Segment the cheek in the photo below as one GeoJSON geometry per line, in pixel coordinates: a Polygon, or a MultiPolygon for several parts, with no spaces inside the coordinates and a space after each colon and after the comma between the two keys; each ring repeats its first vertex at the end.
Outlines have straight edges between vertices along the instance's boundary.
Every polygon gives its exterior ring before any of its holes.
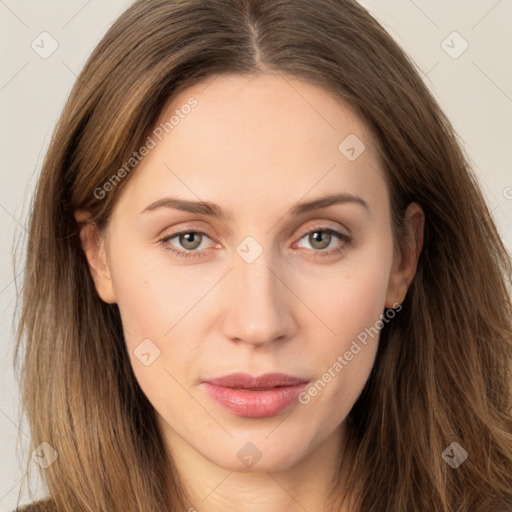
{"type": "Polygon", "coordinates": [[[162,296],[162,291],[153,277],[153,270],[142,267],[133,267],[131,264],[137,261],[135,256],[129,265],[119,261],[113,276],[115,291],[124,329],[130,340],[134,341],[140,338],[159,338],[165,330],[169,330],[170,314],[172,307],[168,302],[168,298],[162,296]],[[167,310],[169,317],[168,322],[163,312],[167,310]]]}
{"type": "Polygon", "coordinates": [[[326,428],[332,427],[344,419],[360,394],[368,378],[375,361],[383,315],[387,287],[392,260],[392,244],[382,239],[381,244],[352,258],[347,258],[337,271],[324,280],[324,289],[328,292],[320,295],[318,287],[308,295],[311,308],[319,312],[319,316],[329,328],[331,335],[324,336],[312,346],[310,352],[318,369],[317,380],[307,389],[301,400],[307,407],[311,407],[311,414],[324,415],[328,410],[326,428]]]}
{"type": "Polygon", "coordinates": [[[188,272],[168,263],[164,249],[143,250],[124,236],[122,252],[114,239],[112,243],[112,266],[111,273],[123,327],[126,346],[137,381],[150,401],[173,390],[174,396],[180,396],[180,387],[176,381],[183,382],[182,368],[192,372],[197,364],[200,345],[196,333],[201,330],[201,318],[198,313],[201,308],[194,308],[213,285],[214,281],[212,277],[205,279],[192,279],[193,268],[188,266],[188,272]]]}
{"type": "Polygon", "coordinates": [[[323,349],[331,358],[333,353],[347,350],[352,340],[367,328],[374,326],[384,311],[387,290],[392,261],[391,245],[382,240],[380,245],[364,251],[355,252],[349,255],[329,273],[319,274],[313,278],[305,274],[301,277],[297,288],[302,296],[307,298],[307,305],[323,323],[322,331],[326,334],[323,349]]]}
{"type": "MultiPolygon", "coordinates": [[[[186,302],[181,293],[174,293],[168,285],[180,287],[178,275],[170,283],[155,266],[142,266],[138,268],[132,279],[120,279],[116,288],[119,308],[121,315],[126,346],[135,377],[141,389],[154,408],[166,417],[174,417],[187,407],[188,395],[182,387],[187,381],[183,371],[194,373],[198,358],[198,345],[188,323],[183,319],[188,319],[185,308],[186,302]]],[[[123,268],[120,264],[118,268],[119,279],[123,268]]]]}
{"type": "Polygon", "coordinates": [[[382,316],[384,311],[385,291],[384,280],[378,275],[367,274],[364,278],[354,279],[350,283],[345,282],[345,289],[337,295],[337,300],[332,301],[332,305],[328,311],[330,329],[336,333],[325,340],[321,347],[315,347],[321,361],[318,367],[324,369],[324,382],[334,382],[331,390],[332,394],[339,393],[350,400],[350,396],[363,386],[373,365],[378,343],[382,316]]]}
{"type": "Polygon", "coordinates": [[[165,336],[187,313],[191,306],[200,298],[202,290],[208,284],[199,279],[192,280],[185,266],[180,267],[173,263],[163,248],[156,246],[144,245],[141,241],[136,239],[127,232],[111,239],[112,263],[111,273],[118,304],[126,333],[133,339],[154,337],[163,340],[165,336]]]}

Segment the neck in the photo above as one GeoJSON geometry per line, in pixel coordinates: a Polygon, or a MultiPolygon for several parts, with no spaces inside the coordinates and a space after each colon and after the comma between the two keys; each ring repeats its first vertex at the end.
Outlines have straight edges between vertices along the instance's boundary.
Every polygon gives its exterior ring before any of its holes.
{"type": "Polygon", "coordinates": [[[352,448],[348,446],[345,451],[345,421],[339,428],[315,447],[300,447],[308,452],[298,463],[286,468],[281,467],[273,471],[258,471],[257,466],[252,470],[243,472],[233,471],[217,465],[204,457],[174,432],[169,430],[165,434],[173,461],[184,487],[188,512],[237,512],[241,510],[245,512],[302,512],[306,510],[312,512],[348,512],[348,508],[335,508],[326,506],[334,486],[338,492],[343,490],[343,483],[346,478],[348,467],[343,462],[338,476],[340,460],[347,461],[352,448]]]}

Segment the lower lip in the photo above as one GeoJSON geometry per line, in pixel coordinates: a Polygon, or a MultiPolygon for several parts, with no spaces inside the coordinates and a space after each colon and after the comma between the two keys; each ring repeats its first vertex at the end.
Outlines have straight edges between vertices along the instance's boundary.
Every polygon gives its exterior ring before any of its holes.
{"type": "Polygon", "coordinates": [[[226,409],[235,415],[254,418],[268,417],[273,416],[282,411],[295,401],[304,388],[307,386],[307,382],[294,385],[278,387],[268,390],[256,391],[244,389],[230,388],[214,385],[210,383],[204,383],[206,392],[217,402],[226,409]]]}

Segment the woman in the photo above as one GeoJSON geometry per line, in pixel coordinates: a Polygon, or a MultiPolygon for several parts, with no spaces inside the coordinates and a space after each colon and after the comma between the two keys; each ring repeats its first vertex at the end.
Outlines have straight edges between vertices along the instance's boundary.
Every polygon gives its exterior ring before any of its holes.
{"type": "Polygon", "coordinates": [[[94,51],[78,79],[62,115],[43,166],[34,201],[30,229],[17,355],[23,345],[22,397],[32,431],[34,452],[51,495],[38,510],[67,511],[285,511],[512,511],[512,311],[509,290],[511,262],[451,126],[402,50],[368,13],[352,0],[139,0],[118,19],[94,51]]]}

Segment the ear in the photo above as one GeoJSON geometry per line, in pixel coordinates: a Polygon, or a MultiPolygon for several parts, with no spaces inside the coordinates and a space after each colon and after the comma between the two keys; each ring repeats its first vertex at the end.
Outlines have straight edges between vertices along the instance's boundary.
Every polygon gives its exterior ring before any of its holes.
{"type": "Polygon", "coordinates": [[[82,248],[86,256],[91,274],[98,294],[103,301],[110,304],[116,302],[116,298],[111,277],[110,270],[105,249],[105,238],[96,228],[93,223],[89,222],[89,216],[87,212],[81,210],[77,210],[74,215],[79,227],[79,234],[82,248]]]}
{"type": "Polygon", "coordinates": [[[405,245],[402,249],[402,253],[397,249],[394,256],[392,270],[389,280],[387,289],[385,306],[388,308],[396,307],[397,303],[401,304],[404,300],[407,292],[416,272],[418,260],[423,247],[424,235],[424,227],[425,217],[422,208],[416,203],[410,203],[405,213],[405,219],[408,231],[407,239],[405,245]]]}

